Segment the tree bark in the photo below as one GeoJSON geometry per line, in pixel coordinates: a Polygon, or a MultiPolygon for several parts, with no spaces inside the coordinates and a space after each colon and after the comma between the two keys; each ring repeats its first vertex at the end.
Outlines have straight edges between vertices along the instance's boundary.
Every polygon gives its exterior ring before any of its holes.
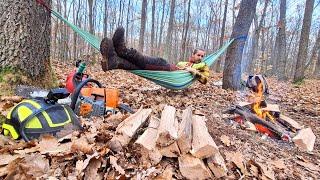
{"type": "Polygon", "coordinates": [[[139,45],[139,51],[142,52],[143,52],[144,44],[144,38],[146,23],[146,18],[147,4],[147,0],[143,0],[142,2],[141,17],[141,25],[140,30],[139,45]]]}
{"type": "MultiPolygon", "coordinates": [[[[2,12],[0,16],[0,25],[1,29],[0,38],[2,42],[0,44],[0,68],[13,67],[25,72],[33,81],[29,83],[37,86],[48,85],[51,80],[50,57],[50,48],[51,16],[44,7],[40,5],[35,1],[27,0],[29,1],[21,0],[6,0],[4,1],[0,1],[0,12],[2,12]]],[[[51,4],[51,0],[45,0],[45,2],[50,8],[51,4]]]]}
{"type": "MultiPolygon", "coordinates": [[[[220,39],[219,42],[220,40],[219,44],[219,48],[221,48],[223,46],[225,31],[226,19],[228,4],[228,0],[225,1],[224,12],[222,24],[220,39]]],[[[222,71],[221,70],[221,68],[222,56],[217,60],[216,64],[216,68],[214,69],[218,72],[222,71]]]]}
{"type": "Polygon", "coordinates": [[[306,0],[305,10],[304,15],[303,24],[301,32],[300,40],[296,66],[295,71],[294,78],[295,83],[304,79],[305,63],[307,56],[308,44],[309,40],[310,28],[311,24],[314,1],[315,0],[306,0]]]}
{"type": "Polygon", "coordinates": [[[231,39],[236,38],[234,42],[230,46],[227,51],[226,58],[226,62],[223,73],[223,88],[226,89],[239,90],[241,87],[240,83],[241,77],[241,65],[243,49],[248,33],[250,27],[256,10],[257,0],[242,0],[240,6],[239,12],[232,32],[231,39]]]}
{"type": "Polygon", "coordinates": [[[172,34],[174,21],[175,7],[175,0],[172,0],[171,3],[170,10],[170,14],[168,27],[166,39],[166,48],[165,53],[166,51],[165,56],[168,58],[166,59],[171,59],[171,55],[172,41],[172,34]]]}
{"type": "Polygon", "coordinates": [[[188,32],[189,27],[190,25],[189,20],[190,22],[190,14],[191,0],[189,0],[188,5],[187,18],[186,22],[183,36],[182,41],[182,49],[181,49],[182,51],[180,59],[183,60],[187,57],[185,57],[186,47],[186,43],[188,32]]]}
{"type": "Polygon", "coordinates": [[[152,20],[151,31],[151,43],[150,41],[151,45],[151,55],[154,55],[155,50],[154,52],[154,50],[155,46],[154,48],[155,40],[155,12],[156,4],[155,0],[152,0],[152,18],[151,22],[152,20]]]}
{"type": "Polygon", "coordinates": [[[104,21],[103,28],[104,26],[103,30],[104,34],[102,35],[105,37],[107,37],[107,29],[108,25],[107,27],[108,19],[108,1],[106,0],[104,2],[104,21]]]}
{"type": "Polygon", "coordinates": [[[320,79],[320,48],[318,51],[318,56],[316,64],[315,69],[313,73],[314,77],[318,79],[320,79]]]}
{"type": "Polygon", "coordinates": [[[277,67],[277,76],[278,80],[285,80],[286,78],[286,55],[286,33],[285,35],[286,27],[286,0],[281,0],[280,3],[280,17],[278,35],[279,33],[279,39],[278,46],[279,48],[277,56],[277,62],[278,60],[277,67]]]}

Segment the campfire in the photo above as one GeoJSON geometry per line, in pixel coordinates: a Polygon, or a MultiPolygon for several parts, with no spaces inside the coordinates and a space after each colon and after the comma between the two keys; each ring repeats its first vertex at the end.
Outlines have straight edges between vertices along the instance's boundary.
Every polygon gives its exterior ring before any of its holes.
{"type": "Polygon", "coordinates": [[[303,126],[294,120],[282,114],[281,114],[279,105],[275,104],[271,104],[267,103],[266,96],[264,95],[268,94],[268,86],[266,80],[260,75],[248,77],[247,83],[247,87],[249,87],[251,93],[245,98],[248,100],[239,102],[237,104],[224,112],[226,113],[236,115],[229,118],[232,120],[240,124],[242,127],[268,135],[270,137],[283,140],[289,142],[293,142],[299,147],[307,150],[312,151],[314,144],[315,140],[315,136],[310,128],[303,129],[303,126]]]}

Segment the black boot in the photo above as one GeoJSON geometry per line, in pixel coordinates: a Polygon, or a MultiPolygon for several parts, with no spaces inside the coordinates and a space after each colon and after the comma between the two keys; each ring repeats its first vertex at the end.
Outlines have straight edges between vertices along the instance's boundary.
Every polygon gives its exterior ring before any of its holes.
{"type": "Polygon", "coordinates": [[[135,70],[139,69],[137,66],[122,58],[118,56],[116,52],[115,51],[112,40],[108,38],[104,38],[101,42],[100,47],[100,53],[102,54],[103,58],[103,59],[101,62],[101,64],[103,71],[107,71],[113,69],[120,69],[131,70],[135,70]]]}
{"type": "Polygon", "coordinates": [[[123,27],[118,27],[120,28],[117,28],[114,34],[112,39],[115,50],[119,56],[138,66],[142,69],[149,70],[162,70],[166,71],[175,70],[175,66],[167,63],[167,61],[161,58],[157,57],[153,57],[144,55],[136,50],[137,49],[130,48],[130,49],[126,47],[124,35],[125,31],[123,27]]]}

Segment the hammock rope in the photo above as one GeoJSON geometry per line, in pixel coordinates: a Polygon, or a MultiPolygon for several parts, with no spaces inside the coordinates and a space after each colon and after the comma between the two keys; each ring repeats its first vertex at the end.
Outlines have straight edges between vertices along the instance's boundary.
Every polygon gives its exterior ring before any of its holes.
{"type": "MultiPolygon", "coordinates": [[[[162,71],[140,70],[131,70],[130,72],[147,79],[157,84],[166,88],[171,89],[177,90],[184,89],[190,86],[197,78],[189,72],[184,70],[172,71],[162,71]]],[[[99,37],[95,36],[84,30],[76,26],[70,22],[56,11],[48,7],[43,0],[35,0],[41,5],[42,5],[54,16],[65,23],[74,31],[94,48],[99,52],[101,40],[99,37]]],[[[213,65],[216,60],[223,54],[234,40],[234,38],[226,43],[218,50],[214,53],[208,55],[202,60],[209,66],[213,65]]]]}

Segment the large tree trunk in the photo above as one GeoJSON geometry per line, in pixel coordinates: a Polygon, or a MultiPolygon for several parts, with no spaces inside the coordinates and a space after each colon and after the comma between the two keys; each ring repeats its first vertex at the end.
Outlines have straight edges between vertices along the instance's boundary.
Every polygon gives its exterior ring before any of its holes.
{"type": "Polygon", "coordinates": [[[257,0],[242,0],[240,6],[239,12],[232,32],[231,39],[236,38],[234,42],[230,46],[227,51],[224,70],[223,75],[223,89],[230,89],[237,90],[241,88],[240,82],[241,78],[241,65],[243,49],[248,33],[250,27],[256,10],[257,0]]]}
{"type": "MultiPolygon", "coordinates": [[[[35,85],[40,86],[44,82],[45,78],[51,78],[50,61],[50,43],[51,21],[51,17],[44,7],[40,5],[34,0],[2,0],[0,3],[0,24],[1,30],[0,37],[1,41],[0,46],[0,68],[9,67],[7,66],[14,67],[23,71],[33,80],[37,80],[35,85]]],[[[44,1],[51,7],[51,0],[44,1]]],[[[48,82],[49,79],[45,80],[48,82]]]]}
{"type": "Polygon", "coordinates": [[[143,52],[144,44],[144,40],[145,36],[144,38],[146,23],[146,18],[147,4],[147,0],[143,0],[142,2],[141,17],[141,24],[140,31],[139,44],[139,48],[140,52],[143,52]]]}
{"type": "Polygon", "coordinates": [[[305,63],[307,56],[308,46],[310,30],[312,15],[313,10],[314,0],[306,0],[305,10],[304,15],[303,24],[300,38],[298,55],[297,57],[297,61],[295,70],[294,79],[295,82],[300,81],[303,79],[304,79],[305,63]]]}
{"type": "Polygon", "coordinates": [[[286,0],[281,0],[280,3],[280,12],[279,31],[278,29],[279,37],[278,46],[279,48],[277,56],[277,78],[280,80],[285,80],[286,78],[286,73],[285,69],[286,65],[286,33],[285,35],[286,27],[286,0]]]}

